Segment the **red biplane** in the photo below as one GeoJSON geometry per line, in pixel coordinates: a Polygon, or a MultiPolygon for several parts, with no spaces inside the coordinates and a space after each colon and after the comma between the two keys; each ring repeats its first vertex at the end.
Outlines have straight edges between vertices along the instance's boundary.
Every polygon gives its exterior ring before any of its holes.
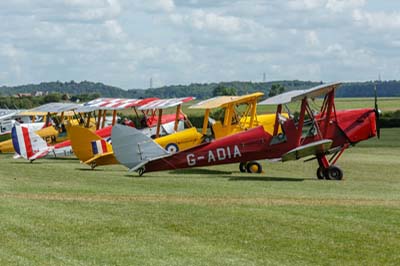
{"type": "Polygon", "coordinates": [[[141,175],[146,172],[205,166],[241,162],[241,169],[245,168],[249,172],[261,172],[261,165],[255,161],[264,159],[284,161],[295,160],[312,156],[309,160],[314,159],[318,160],[317,178],[340,180],[344,177],[342,170],[335,164],[346,149],[359,142],[378,135],[377,127],[379,118],[379,111],[375,103],[375,109],[371,108],[337,111],[335,107],[334,98],[335,91],[341,83],[333,83],[316,87],[306,90],[291,91],[268,99],[258,104],[265,105],[277,105],[275,127],[272,135],[264,131],[262,126],[212,141],[174,154],[168,153],[149,138],[134,129],[114,125],[112,132],[113,147],[117,159],[132,171],[136,171],[141,175]],[[301,105],[298,118],[291,115],[287,118],[281,115],[283,106],[294,101],[300,101],[301,105]],[[322,106],[318,112],[312,109],[311,101],[324,95],[322,106]],[[278,133],[279,125],[282,129],[282,133],[278,133]]]}

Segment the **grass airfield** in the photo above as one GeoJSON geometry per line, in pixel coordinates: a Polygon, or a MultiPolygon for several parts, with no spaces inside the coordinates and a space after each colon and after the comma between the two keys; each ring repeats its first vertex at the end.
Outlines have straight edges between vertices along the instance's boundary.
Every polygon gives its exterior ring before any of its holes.
{"type": "Polygon", "coordinates": [[[32,164],[22,160],[13,160],[11,155],[0,155],[0,265],[398,265],[400,256],[400,129],[383,129],[381,140],[372,139],[346,151],[339,162],[345,174],[345,181],[319,181],[315,177],[317,162],[262,163],[265,173],[260,175],[240,173],[237,165],[230,165],[165,172],[147,173],[140,177],[118,165],[98,168],[93,171],[75,159],[38,160],[32,164]]]}

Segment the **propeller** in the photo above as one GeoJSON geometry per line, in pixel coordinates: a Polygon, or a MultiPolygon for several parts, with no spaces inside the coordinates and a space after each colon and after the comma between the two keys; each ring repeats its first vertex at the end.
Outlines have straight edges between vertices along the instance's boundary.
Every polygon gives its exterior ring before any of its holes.
{"type": "Polygon", "coordinates": [[[380,117],[381,111],[378,107],[378,104],[377,89],[375,84],[374,89],[375,106],[374,108],[375,108],[376,122],[377,136],[379,140],[380,138],[380,117]]]}

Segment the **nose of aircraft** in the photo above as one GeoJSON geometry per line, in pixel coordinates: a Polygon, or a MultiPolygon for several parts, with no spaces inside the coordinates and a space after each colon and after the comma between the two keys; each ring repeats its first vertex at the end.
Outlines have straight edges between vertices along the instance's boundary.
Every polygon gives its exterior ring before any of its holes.
{"type": "Polygon", "coordinates": [[[377,136],[377,119],[375,109],[369,108],[352,110],[339,111],[337,112],[338,122],[339,126],[346,135],[349,140],[354,143],[371,138],[377,136]]]}

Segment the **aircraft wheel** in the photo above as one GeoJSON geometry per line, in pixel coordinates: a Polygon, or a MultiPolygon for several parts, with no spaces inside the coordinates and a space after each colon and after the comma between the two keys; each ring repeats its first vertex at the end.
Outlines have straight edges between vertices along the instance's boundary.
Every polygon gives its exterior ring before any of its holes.
{"type": "Polygon", "coordinates": [[[92,170],[97,166],[95,162],[92,162],[91,161],[90,166],[92,170]]]}
{"type": "Polygon", "coordinates": [[[252,161],[247,163],[246,169],[248,173],[260,173],[262,172],[262,168],[261,164],[255,161],[252,161]]]}
{"type": "Polygon", "coordinates": [[[247,166],[247,162],[242,162],[239,164],[239,168],[240,172],[245,173],[247,171],[246,166],[247,166]]]}
{"type": "Polygon", "coordinates": [[[342,180],[343,176],[343,172],[339,167],[335,166],[331,166],[327,169],[326,170],[326,178],[329,180],[342,180]]]}
{"type": "Polygon", "coordinates": [[[325,172],[324,174],[325,170],[321,167],[318,167],[317,172],[316,174],[318,179],[321,180],[325,179],[325,172]]]}

